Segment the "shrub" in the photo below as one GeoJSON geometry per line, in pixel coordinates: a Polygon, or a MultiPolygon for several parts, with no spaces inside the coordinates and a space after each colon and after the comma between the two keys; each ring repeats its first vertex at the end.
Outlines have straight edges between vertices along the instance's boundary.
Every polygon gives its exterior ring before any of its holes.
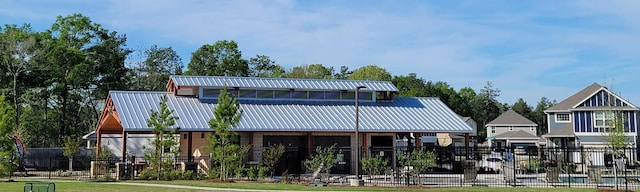
{"type": "Polygon", "coordinates": [[[268,175],[270,171],[270,168],[265,166],[258,166],[258,177],[261,178],[265,178],[270,175],[268,175]]]}
{"type": "Polygon", "coordinates": [[[256,180],[258,177],[258,173],[259,167],[257,166],[250,166],[247,170],[247,176],[248,176],[250,180],[256,180]]]}
{"type": "Polygon", "coordinates": [[[372,175],[378,175],[384,173],[385,169],[388,164],[388,160],[386,160],[379,156],[374,156],[372,157],[368,157],[361,160],[362,168],[367,174],[372,175]]]}
{"type": "Polygon", "coordinates": [[[139,175],[139,179],[146,180],[155,180],[157,177],[157,172],[152,169],[147,169],[149,168],[142,170],[139,175]]]}

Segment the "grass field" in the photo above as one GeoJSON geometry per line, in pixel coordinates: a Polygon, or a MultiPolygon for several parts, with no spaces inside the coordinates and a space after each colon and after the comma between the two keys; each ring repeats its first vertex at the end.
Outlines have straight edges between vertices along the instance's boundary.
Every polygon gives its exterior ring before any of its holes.
{"type": "MultiPolygon", "coordinates": [[[[134,185],[147,184],[159,184],[202,187],[223,188],[248,189],[275,190],[291,190],[314,191],[417,191],[440,192],[461,192],[465,191],[480,192],[489,191],[512,192],[559,192],[563,191],[576,192],[593,192],[597,189],[555,188],[499,188],[477,187],[455,188],[394,188],[372,187],[344,187],[340,186],[320,187],[314,187],[296,184],[270,183],[251,183],[247,182],[229,183],[221,183],[202,181],[145,181],[123,182],[92,182],[70,181],[43,181],[46,182],[54,182],[56,186],[56,191],[67,192],[78,192],[82,191],[101,192],[147,191],[160,192],[166,192],[175,191],[179,192],[198,191],[203,191],[198,189],[185,189],[162,187],[138,186],[134,185]]],[[[16,182],[2,182],[0,185],[0,191],[23,191],[23,187],[27,181],[18,181],[16,182]]]]}

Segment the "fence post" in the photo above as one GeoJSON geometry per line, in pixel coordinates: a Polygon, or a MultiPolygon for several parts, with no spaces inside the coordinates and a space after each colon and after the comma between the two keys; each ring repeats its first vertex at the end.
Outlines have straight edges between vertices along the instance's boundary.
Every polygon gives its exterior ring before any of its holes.
{"type": "Polygon", "coordinates": [[[49,159],[48,174],[48,179],[51,179],[51,171],[52,167],[51,156],[49,159]]]}

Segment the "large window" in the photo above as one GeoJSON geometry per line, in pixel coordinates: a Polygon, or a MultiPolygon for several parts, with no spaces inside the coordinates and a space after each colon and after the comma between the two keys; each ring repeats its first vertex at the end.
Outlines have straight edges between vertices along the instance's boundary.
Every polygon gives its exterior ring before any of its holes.
{"type": "Polygon", "coordinates": [[[611,127],[613,124],[614,118],[614,114],[611,112],[595,112],[594,115],[595,127],[603,128],[607,127],[611,127]]]}
{"type": "Polygon", "coordinates": [[[568,113],[558,113],[554,116],[556,117],[556,122],[570,122],[570,114],[568,113]]]}

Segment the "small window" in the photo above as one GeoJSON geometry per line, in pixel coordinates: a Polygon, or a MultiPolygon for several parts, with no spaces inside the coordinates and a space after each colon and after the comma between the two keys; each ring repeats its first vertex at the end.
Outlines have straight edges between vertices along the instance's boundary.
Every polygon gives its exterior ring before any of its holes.
{"type": "Polygon", "coordinates": [[[353,91],[342,91],[341,95],[341,99],[346,100],[354,100],[355,98],[355,92],[353,91]]]}
{"type": "Polygon", "coordinates": [[[291,91],[287,90],[275,90],[274,93],[274,97],[276,98],[283,99],[287,99],[291,98],[291,91]]]}
{"type": "Polygon", "coordinates": [[[188,138],[188,134],[184,133],[186,134],[183,134],[183,139],[187,139],[188,138]]]}
{"type": "Polygon", "coordinates": [[[240,98],[256,98],[256,90],[240,90],[239,95],[240,98]]]}
{"type": "Polygon", "coordinates": [[[205,97],[210,97],[214,98],[219,96],[220,90],[218,89],[203,89],[203,93],[202,96],[205,97]]]}
{"type": "Polygon", "coordinates": [[[307,91],[292,91],[292,98],[297,99],[306,99],[308,98],[307,93],[307,91]]]}
{"type": "Polygon", "coordinates": [[[324,93],[323,91],[309,91],[309,99],[324,99],[325,94],[324,93]]]}
{"type": "Polygon", "coordinates": [[[325,99],[332,100],[336,100],[340,99],[340,91],[326,91],[325,94],[325,99]]]}
{"type": "Polygon", "coordinates": [[[496,127],[491,127],[491,133],[496,133],[495,128],[496,127]]]}
{"type": "Polygon", "coordinates": [[[570,122],[570,114],[568,113],[558,113],[554,116],[556,116],[556,122],[570,122]]]}
{"type": "Polygon", "coordinates": [[[201,138],[205,138],[205,133],[201,133],[201,138]]]}
{"type": "Polygon", "coordinates": [[[372,93],[370,92],[359,92],[358,95],[358,99],[361,100],[372,100],[372,93]]]}

